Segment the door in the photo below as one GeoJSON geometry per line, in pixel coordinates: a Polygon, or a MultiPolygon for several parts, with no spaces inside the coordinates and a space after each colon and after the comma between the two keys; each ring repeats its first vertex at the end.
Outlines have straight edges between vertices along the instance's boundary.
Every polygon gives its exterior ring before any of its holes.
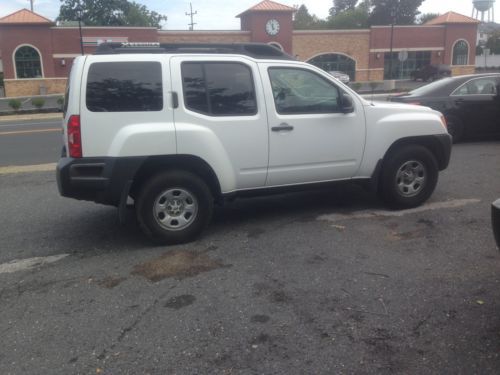
{"type": "Polygon", "coordinates": [[[467,82],[456,90],[452,95],[453,101],[460,115],[464,122],[466,133],[470,135],[477,135],[494,133],[499,131],[500,106],[499,99],[497,92],[498,81],[496,77],[481,77],[483,78],[473,79],[467,82]]]}
{"type": "Polygon", "coordinates": [[[365,119],[362,103],[353,97],[354,109],[351,113],[341,113],[340,97],[347,93],[330,80],[311,69],[288,65],[259,64],[266,94],[271,97],[266,100],[268,107],[269,139],[270,144],[267,186],[273,186],[347,179],[351,178],[359,168],[364,148],[365,136],[365,119]]]}
{"type": "Polygon", "coordinates": [[[268,157],[268,130],[265,104],[257,64],[248,60],[214,56],[175,56],[170,59],[172,82],[172,90],[178,94],[179,101],[174,113],[177,138],[177,149],[179,154],[195,155],[203,159],[215,170],[224,193],[236,190],[259,188],[264,186],[267,173],[268,157]]]}

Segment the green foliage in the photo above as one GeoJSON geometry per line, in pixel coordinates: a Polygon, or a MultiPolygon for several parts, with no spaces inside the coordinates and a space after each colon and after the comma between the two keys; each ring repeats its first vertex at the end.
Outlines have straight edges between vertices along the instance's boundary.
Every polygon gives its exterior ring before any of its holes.
{"type": "Polygon", "coordinates": [[[358,6],[354,9],[344,11],[334,16],[330,17],[328,24],[329,28],[334,29],[357,29],[368,28],[369,26],[368,19],[369,21],[369,14],[366,9],[358,6]]]}
{"type": "Polygon", "coordinates": [[[313,30],[322,29],[326,28],[326,22],[313,15],[310,14],[306,6],[303,3],[298,9],[294,17],[293,26],[295,30],[313,30]]]}
{"type": "Polygon", "coordinates": [[[359,92],[360,88],[361,90],[362,84],[361,82],[352,82],[350,85],[350,86],[354,91],[359,92]]]}
{"type": "Polygon", "coordinates": [[[359,0],[333,0],[333,6],[329,11],[330,17],[332,17],[338,15],[343,12],[346,11],[354,10],[358,1],[359,0]]]}
{"type": "Polygon", "coordinates": [[[415,24],[416,17],[421,13],[417,10],[424,0],[372,0],[373,9],[370,15],[370,20],[369,18],[370,25],[390,25],[393,21],[393,16],[395,13],[395,23],[399,25],[408,25],[415,24]]]}
{"type": "Polygon", "coordinates": [[[40,109],[44,106],[45,102],[45,99],[40,97],[36,97],[31,100],[31,104],[38,109],[40,109]]]}
{"type": "Polygon", "coordinates": [[[22,104],[22,102],[18,99],[10,99],[8,103],[8,104],[13,110],[17,112],[20,108],[22,104]]]}
{"type": "Polygon", "coordinates": [[[370,89],[371,87],[372,92],[376,90],[375,89],[380,85],[380,82],[376,81],[370,81],[369,83],[370,89]]]}
{"type": "Polygon", "coordinates": [[[59,106],[63,106],[64,104],[64,97],[61,96],[57,98],[57,103],[59,106]]]}
{"type": "Polygon", "coordinates": [[[483,54],[483,49],[482,47],[478,45],[477,47],[476,45],[476,56],[479,56],[483,54]]]}
{"type": "Polygon", "coordinates": [[[4,85],[4,73],[2,72],[0,72],[0,87],[3,87],[4,85]]]}
{"type": "Polygon", "coordinates": [[[156,12],[148,10],[145,6],[132,1],[124,0],[85,0],[80,2],[79,0],[61,0],[61,5],[59,14],[57,21],[65,22],[78,20],[81,14],[81,20],[85,25],[92,26],[143,26],[160,28],[162,21],[168,18],[156,12]]]}
{"type": "Polygon", "coordinates": [[[422,25],[435,18],[439,16],[441,14],[437,13],[423,13],[425,14],[421,14],[418,18],[418,24],[420,24],[422,25]]]}
{"type": "Polygon", "coordinates": [[[490,53],[493,54],[500,54],[500,31],[495,31],[497,32],[492,33],[488,39],[486,44],[486,48],[490,49],[490,53]]]}

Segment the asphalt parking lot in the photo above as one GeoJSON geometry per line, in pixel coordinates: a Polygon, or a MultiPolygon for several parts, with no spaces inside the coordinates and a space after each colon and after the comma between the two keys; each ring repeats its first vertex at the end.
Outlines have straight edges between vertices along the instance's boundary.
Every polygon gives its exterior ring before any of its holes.
{"type": "Polygon", "coordinates": [[[490,225],[489,204],[500,195],[500,141],[458,144],[454,147],[450,167],[442,174],[436,191],[426,206],[405,212],[386,211],[372,194],[356,186],[345,186],[329,191],[240,200],[216,211],[213,223],[199,241],[179,246],[153,248],[145,241],[131,213],[125,226],[118,223],[116,209],[59,197],[53,171],[18,173],[0,168],[0,228],[0,336],[0,374],[414,374],[498,374],[500,370],[500,254],[494,244],[490,225]]]}

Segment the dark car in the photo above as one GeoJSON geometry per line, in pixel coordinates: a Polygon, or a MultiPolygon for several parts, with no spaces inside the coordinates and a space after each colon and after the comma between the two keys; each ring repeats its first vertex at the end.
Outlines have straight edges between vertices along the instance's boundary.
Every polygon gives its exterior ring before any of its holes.
{"type": "Polygon", "coordinates": [[[495,238],[497,246],[498,246],[500,250],[500,199],[499,199],[494,202],[493,202],[491,207],[492,225],[495,238]]]}
{"type": "Polygon", "coordinates": [[[416,104],[430,107],[444,114],[447,122],[448,132],[453,136],[453,141],[457,142],[466,137],[489,136],[500,134],[500,95],[500,74],[478,74],[443,79],[418,88],[406,94],[396,95],[388,99],[392,101],[416,104]]]}
{"type": "Polygon", "coordinates": [[[420,79],[423,81],[427,81],[429,80],[434,81],[443,78],[451,76],[451,68],[447,65],[425,65],[414,71],[410,73],[412,79],[416,81],[416,80],[420,79]]]}

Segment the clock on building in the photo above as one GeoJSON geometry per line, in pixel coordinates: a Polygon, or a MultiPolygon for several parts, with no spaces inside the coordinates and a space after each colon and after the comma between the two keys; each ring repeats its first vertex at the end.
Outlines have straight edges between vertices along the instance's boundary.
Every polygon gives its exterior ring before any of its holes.
{"type": "Polygon", "coordinates": [[[271,19],[267,21],[265,28],[267,33],[272,36],[277,35],[280,29],[280,25],[278,21],[275,19],[271,19]]]}

